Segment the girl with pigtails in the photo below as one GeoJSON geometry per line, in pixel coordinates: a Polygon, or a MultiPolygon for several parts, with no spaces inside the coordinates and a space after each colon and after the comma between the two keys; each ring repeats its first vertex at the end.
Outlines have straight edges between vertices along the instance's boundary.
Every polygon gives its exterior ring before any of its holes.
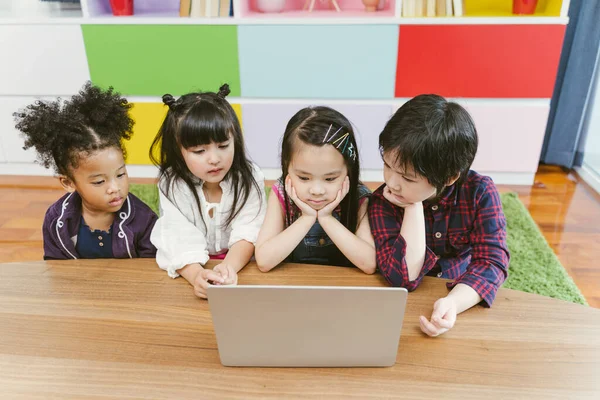
{"type": "Polygon", "coordinates": [[[229,86],[224,84],[217,93],[211,92],[188,93],[177,99],[168,94],[163,96],[163,102],[169,109],[161,128],[151,147],[150,156],[160,170],[159,183],[160,217],[151,235],[151,241],[157,248],[157,264],[173,278],[182,276],[193,286],[195,295],[206,299],[206,289],[209,284],[237,284],[237,274],[250,260],[254,252],[254,247],[266,210],[263,173],[247,157],[240,124],[234,110],[225,98],[229,93],[229,86]],[[204,266],[209,259],[219,259],[220,263],[211,269],[204,266]]]}

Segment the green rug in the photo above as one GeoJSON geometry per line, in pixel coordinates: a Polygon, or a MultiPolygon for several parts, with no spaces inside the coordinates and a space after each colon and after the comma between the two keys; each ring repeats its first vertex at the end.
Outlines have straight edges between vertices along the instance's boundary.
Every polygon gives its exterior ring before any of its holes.
{"type": "MultiPolygon", "coordinates": [[[[503,287],[542,295],[581,304],[587,304],[584,297],[560,263],[527,210],[516,194],[512,193],[502,193],[501,198],[507,221],[508,245],[511,256],[509,268],[509,276],[503,287]]],[[[158,214],[158,193],[156,185],[144,184],[131,184],[130,191],[149,205],[158,214]]]]}
{"type": "Polygon", "coordinates": [[[585,299],[548,244],[526,208],[515,193],[501,193],[503,207],[507,222],[507,241],[511,257],[509,268],[509,276],[503,287],[533,293],[582,304],[587,304],[585,299]]]}

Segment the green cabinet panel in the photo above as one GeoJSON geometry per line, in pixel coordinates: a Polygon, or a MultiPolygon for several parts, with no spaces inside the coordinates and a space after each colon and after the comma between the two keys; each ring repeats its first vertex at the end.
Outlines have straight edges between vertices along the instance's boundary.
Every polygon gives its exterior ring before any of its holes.
{"type": "Polygon", "coordinates": [[[92,82],[103,87],[112,86],[122,94],[137,96],[161,96],[166,93],[177,95],[199,90],[206,91],[217,91],[221,84],[228,83],[231,89],[231,96],[240,96],[240,86],[237,35],[237,26],[222,25],[82,25],[83,35],[92,82]]]}

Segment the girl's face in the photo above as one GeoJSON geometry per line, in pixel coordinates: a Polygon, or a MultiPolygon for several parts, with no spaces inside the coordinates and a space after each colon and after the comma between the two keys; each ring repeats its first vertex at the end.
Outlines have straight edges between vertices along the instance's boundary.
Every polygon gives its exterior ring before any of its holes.
{"type": "Polygon", "coordinates": [[[394,153],[383,153],[384,167],[384,180],[391,193],[399,203],[408,205],[426,200],[436,195],[436,189],[429,182],[426,178],[415,173],[411,168],[405,170],[394,164],[396,159],[394,153]]]}
{"type": "Polygon", "coordinates": [[[82,199],[82,205],[84,209],[93,212],[116,212],[121,208],[129,192],[129,182],[122,150],[114,147],[110,147],[95,152],[88,155],[84,153],[80,159],[77,168],[72,170],[72,180],[67,178],[61,178],[61,182],[68,192],[77,191],[82,199]]]}
{"type": "Polygon", "coordinates": [[[318,146],[296,142],[292,158],[288,168],[288,173],[291,179],[292,185],[295,189],[299,199],[315,210],[319,210],[334,200],[342,186],[344,180],[347,175],[347,168],[343,157],[339,151],[331,145],[318,146]]]}
{"type": "Polygon", "coordinates": [[[222,181],[232,166],[234,155],[234,147],[233,138],[229,135],[229,140],[219,143],[213,143],[191,147],[187,149],[183,148],[181,149],[183,157],[188,168],[196,177],[207,183],[217,184],[222,181]]]}

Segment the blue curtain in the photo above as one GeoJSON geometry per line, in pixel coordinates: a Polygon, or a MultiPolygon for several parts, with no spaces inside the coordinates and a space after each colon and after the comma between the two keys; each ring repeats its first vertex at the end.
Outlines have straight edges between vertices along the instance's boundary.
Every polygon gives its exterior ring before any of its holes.
{"type": "Polygon", "coordinates": [[[597,64],[600,53],[600,0],[571,0],[569,12],[570,21],[566,32],[555,86],[550,111],[541,157],[541,161],[548,164],[555,164],[569,168],[581,165],[582,155],[578,153],[579,144],[584,140],[582,127],[584,123],[588,103],[595,77],[597,64]]]}

